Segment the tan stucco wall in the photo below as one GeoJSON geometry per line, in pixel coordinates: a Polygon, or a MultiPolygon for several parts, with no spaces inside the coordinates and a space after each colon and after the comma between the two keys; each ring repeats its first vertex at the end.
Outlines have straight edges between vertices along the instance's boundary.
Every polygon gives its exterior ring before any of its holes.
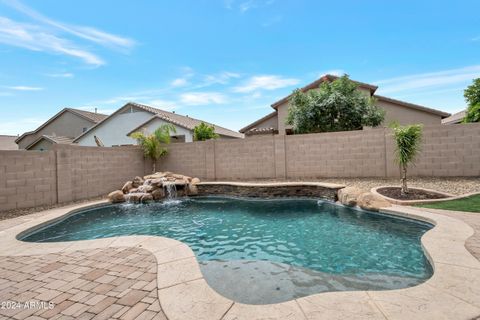
{"type": "Polygon", "coordinates": [[[43,135],[51,135],[64,136],[73,138],[78,136],[83,133],[83,128],[88,128],[93,127],[94,123],[68,111],[66,111],[61,115],[53,121],[36,133],[26,136],[18,143],[20,149],[24,149],[33,142],[43,135]]]}
{"type": "Polygon", "coordinates": [[[378,100],[376,103],[377,106],[385,110],[385,115],[384,126],[389,126],[391,122],[395,121],[402,125],[411,124],[415,124],[420,123],[426,125],[434,125],[441,124],[441,116],[415,109],[406,107],[386,101],[378,100]]]}

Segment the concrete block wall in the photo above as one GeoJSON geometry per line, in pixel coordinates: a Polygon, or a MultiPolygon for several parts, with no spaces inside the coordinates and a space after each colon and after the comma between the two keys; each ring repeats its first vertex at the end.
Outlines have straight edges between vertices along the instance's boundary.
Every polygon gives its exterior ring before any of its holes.
{"type": "MultiPolygon", "coordinates": [[[[104,195],[116,189],[120,189],[127,180],[131,180],[136,176],[143,176],[146,164],[141,150],[135,147],[109,148],[87,147],[74,147],[67,147],[66,151],[70,153],[70,166],[71,184],[64,187],[71,190],[71,199],[64,199],[70,201],[85,199],[104,195]]],[[[67,176],[67,172],[61,172],[67,176]]]]}
{"type": "MultiPolygon", "coordinates": [[[[420,153],[416,160],[415,165],[409,168],[409,173],[413,176],[434,176],[443,177],[466,176],[480,176],[480,123],[469,124],[436,126],[425,126],[423,130],[423,141],[420,153]]],[[[386,147],[388,160],[387,176],[399,176],[399,169],[394,160],[394,141],[391,134],[387,132],[387,140],[386,147]]]]}
{"type": "Polygon", "coordinates": [[[370,130],[344,132],[286,136],[286,178],[330,177],[385,177],[385,129],[374,129],[370,130]]]}
{"type": "Polygon", "coordinates": [[[31,151],[31,152],[16,150],[14,151],[0,151],[0,210],[7,210],[14,209],[55,204],[57,201],[56,159],[54,151],[44,152],[31,151]]]}
{"type": "MultiPolygon", "coordinates": [[[[394,142],[390,129],[381,128],[369,130],[286,136],[282,135],[253,137],[245,140],[222,140],[171,145],[169,155],[158,162],[159,170],[179,172],[209,180],[299,179],[330,177],[399,177],[399,169],[394,159],[394,142]]],[[[422,148],[415,164],[409,171],[412,176],[480,176],[480,123],[456,125],[432,125],[424,127],[422,148]]]]}
{"type": "Polygon", "coordinates": [[[119,148],[102,148],[59,145],[53,150],[43,152],[22,150],[14,151],[0,151],[0,211],[61,203],[90,198],[107,194],[113,190],[121,188],[124,182],[138,175],[143,176],[145,169],[145,163],[142,151],[138,148],[131,147],[119,148]]]}

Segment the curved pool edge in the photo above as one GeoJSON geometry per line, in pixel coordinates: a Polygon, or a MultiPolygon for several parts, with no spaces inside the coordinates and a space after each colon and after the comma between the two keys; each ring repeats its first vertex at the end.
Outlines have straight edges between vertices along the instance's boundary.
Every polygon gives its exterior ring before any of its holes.
{"type": "Polygon", "coordinates": [[[268,317],[275,319],[368,319],[436,319],[441,318],[470,319],[480,314],[480,262],[471,255],[464,246],[465,242],[473,233],[473,228],[459,220],[410,207],[396,206],[380,210],[381,213],[414,219],[430,223],[436,226],[424,234],[421,240],[425,253],[435,271],[432,277],[420,285],[403,289],[383,291],[353,291],[321,293],[281,303],[265,305],[250,305],[238,303],[222,296],[212,289],[204,279],[194,253],[188,245],[173,239],[155,236],[128,236],[68,242],[42,243],[30,243],[17,240],[18,237],[32,230],[62,219],[84,209],[107,205],[107,201],[95,201],[89,203],[58,208],[46,211],[42,215],[20,225],[1,231],[0,235],[3,240],[0,256],[35,255],[71,251],[113,247],[136,247],[150,251],[156,258],[158,267],[157,272],[158,297],[163,310],[169,319],[260,319],[268,317]]]}

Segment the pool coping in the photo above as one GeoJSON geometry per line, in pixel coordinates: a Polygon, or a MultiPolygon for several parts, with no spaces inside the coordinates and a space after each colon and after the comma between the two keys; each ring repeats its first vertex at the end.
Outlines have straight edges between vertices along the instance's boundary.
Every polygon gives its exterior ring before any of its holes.
{"type": "Polygon", "coordinates": [[[177,240],[155,236],[126,236],[80,241],[48,243],[28,243],[17,240],[17,236],[55,221],[60,220],[83,209],[109,205],[107,201],[102,200],[46,210],[41,216],[12,227],[0,231],[1,246],[0,256],[13,256],[34,255],[113,247],[135,247],[148,250],[155,256],[157,263],[157,276],[158,296],[163,310],[169,320],[180,319],[293,319],[471,319],[480,314],[480,262],[467,251],[464,245],[466,240],[474,233],[473,229],[462,221],[416,208],[396,205],[379,210],[383,213],[432,223],[435,227],[425,233],[421,240],[424,250],[434,269],[434,275],[422,284],[412,287],[395,290],[327,292],[312,295],[280,303],[265,305],[251,305],[235,302],[222,296],[212,289],[204,279],[195,256],[189,246],[177,240]]]}

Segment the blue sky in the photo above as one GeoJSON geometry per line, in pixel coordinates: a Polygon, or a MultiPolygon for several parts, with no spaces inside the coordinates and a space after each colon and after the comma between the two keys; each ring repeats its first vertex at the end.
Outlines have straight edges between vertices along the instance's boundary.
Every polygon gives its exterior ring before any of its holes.
{"type": "Polygon", "coordinates": [[[65,106],[111,113],[128,101],[140,102],[205,120],[237,130],[271,111],[270,104],[326,73],[349,74],[352,79],[379,85],[378,94],[451,112],[464,109],[463,90],[475,77],[480,77],[480,1],[383,1],[229,0],[126,1],[108,0],[59,1],[53,0],[32,1],[0,0],[0,134],[17,134],[33,129],[65,106]]]}

